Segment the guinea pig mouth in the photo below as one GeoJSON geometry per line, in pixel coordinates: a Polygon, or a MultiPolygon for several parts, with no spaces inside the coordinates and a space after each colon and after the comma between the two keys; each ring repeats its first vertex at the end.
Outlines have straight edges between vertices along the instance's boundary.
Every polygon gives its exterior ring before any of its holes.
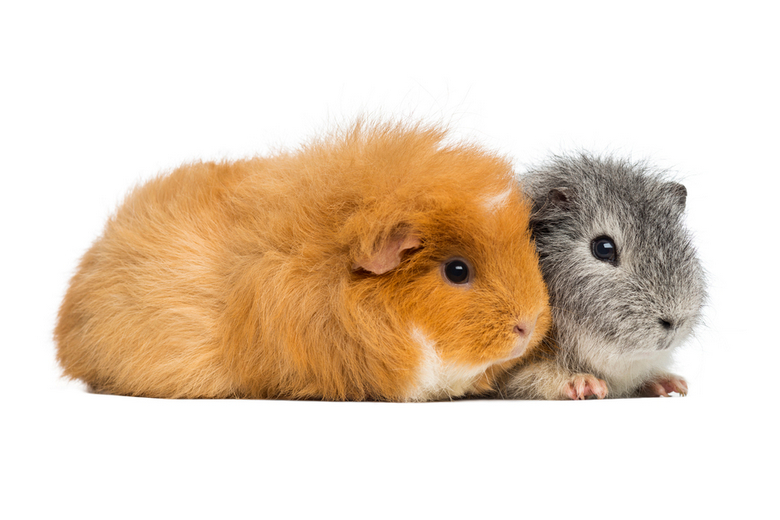
{"type": "Polygon", "coordinates": [[[530,339],[530,335],[527,337],[520,337],[516,338],[513,346],[508,357],[505,359],[509,360],[517,358],[523,355],[527,351],[530,339]]]}
{"type": "Polygon", "coordinates": [[[659,343],[658,350],[667,350],[671,348],[674,343],[675,338],[675,334],[672,334],[668,336],[670,337],[665,338],[659,343]]]}

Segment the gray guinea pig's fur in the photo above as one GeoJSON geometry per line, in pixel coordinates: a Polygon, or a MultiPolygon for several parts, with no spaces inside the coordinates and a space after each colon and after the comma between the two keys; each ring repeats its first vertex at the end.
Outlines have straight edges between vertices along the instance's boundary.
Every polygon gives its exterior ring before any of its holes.
{"type": "Polygon", "coordinates": [[[664,174],[645,165],[615,158],[599,158],[585,153],[567,157],[557,156],[520,178],[523,191],[533,200],[532,228],[544,277],[548,286],[554,326],[548,340],[546,353],[529,360],[514,372],[506,387],[507,397],[553,399],[668,395],[672,390],[685,395],[688,386],[684,379],[668,372],[674,350],[689,337],[700,318],[705,295],[704,273],[683,221],[687,192],[682,184],[665,180],[664,174]],[[605,236],[613,239],[617,256],[615,262],[598,260],[592,249],[593,240],[605,236]]]}

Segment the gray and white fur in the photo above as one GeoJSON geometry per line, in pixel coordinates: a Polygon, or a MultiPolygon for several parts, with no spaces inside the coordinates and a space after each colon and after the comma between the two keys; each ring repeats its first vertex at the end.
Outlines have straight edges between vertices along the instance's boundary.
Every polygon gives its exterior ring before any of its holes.
{"type": "Polygon", "coordinates": [[[684,185],[664,179],[664,173],[642,164],[609,157],[601,158],[586,154],[556,157],[520,178],[523,189],[533,202],[532,228],[545,280],[548,286],[554,326],[548,340],[549,350],[520,366],[513,374],[506,387],[506,397],[537,399],[581,399],[593,396],[601,397],[662,396],[674,391],[684,395],[688,389],[684,379],[668,372],[674,350],[689,337],[700,319],[705,295],[704,273],[683,220],[687,192],[684,185]],[[612,261],[597,258],[593,240],[610,237],[617,255],[612,261]]]}

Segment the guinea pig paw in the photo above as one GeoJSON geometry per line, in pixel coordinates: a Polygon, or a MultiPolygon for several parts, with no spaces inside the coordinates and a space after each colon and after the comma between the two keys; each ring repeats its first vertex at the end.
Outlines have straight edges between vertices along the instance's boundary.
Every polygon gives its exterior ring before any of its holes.
{"type": "Polygon", "coordinates": [[[682,396],[686,396],[688,392],[687,382],[681,377],[672,374],[659,377],[644,384],[640,391],[640,395],[644,397],[670,397],[670,392],[675,392],[682,396]]]}
{"type": "Polygon", "coordinates": [[[564,386],[564,395],[573,400],[582,400],[595,397],[601,400],[607,396],[608,390],[606,382],[591,375],[587,374],[574,374],[564,386]]]}

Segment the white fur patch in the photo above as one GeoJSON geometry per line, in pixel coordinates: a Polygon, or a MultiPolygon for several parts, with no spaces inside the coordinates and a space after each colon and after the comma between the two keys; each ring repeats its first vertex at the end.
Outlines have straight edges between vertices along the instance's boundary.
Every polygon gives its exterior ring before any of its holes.
{"type": "Polygon", "coordinates": [[[461,396],[470,390],[475,382],[484,372],[488,365],[479,367],[465,367],[449,362],[444,362],[440,357],[436,349],[436,343],[425,335],[420,328],[416,326],[412,328],[411,335],[412,340],[420,346],[420,350],[422,355],[415,386],[407,397],[411,401],[424,401],[444,399],[461,396]]]}
{"type": "Polygon", "coordinates": [[[634,389],[657,374],[666,371],[671,363],[673,349],[669,349],[653,351],[640,350],[635,352],[628,352],[622,351],[616,346],[605,344],[603,339],[599,340],[591,337],[582,337],[576,349],[585,362],[596,368],[609,380],[611,397],[621,397],[627,395],[634,389]]]}
{"type": "Polygon", "coordinates": [[[490,196],[485,199],[483,203],[484,208],[489,211],[494,211],[501,207],[505,206],[509,200],[513,192],[513,188],[509,188],[504,191],[495,195],[490,196]]]}

